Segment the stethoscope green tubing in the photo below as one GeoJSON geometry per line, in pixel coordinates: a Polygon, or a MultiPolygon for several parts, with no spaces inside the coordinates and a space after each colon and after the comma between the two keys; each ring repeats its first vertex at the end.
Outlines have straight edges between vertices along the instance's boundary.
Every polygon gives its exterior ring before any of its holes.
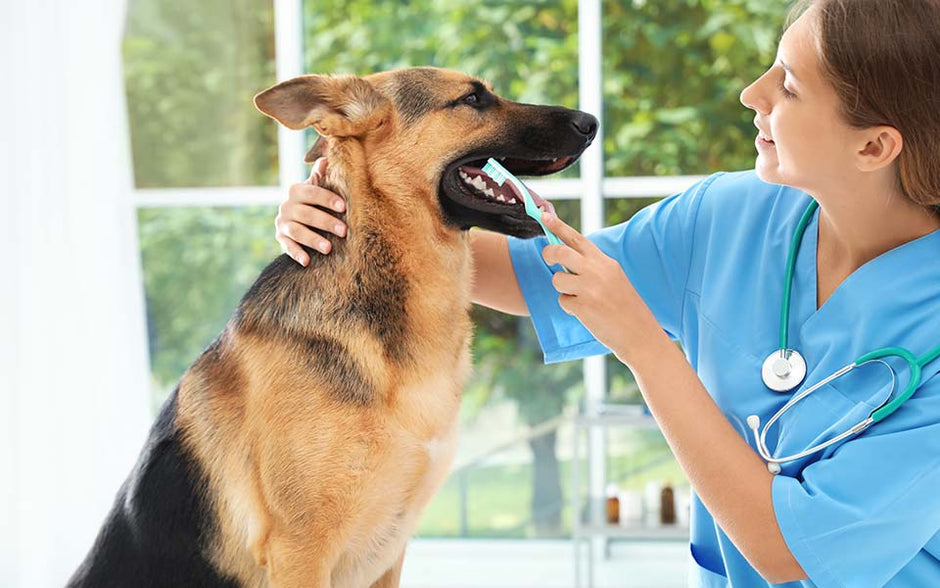
{"type": "Polygon", "coordinates": [[[788,342],[789,309],[795,264],[805,230],[818,206],[818,202],[812,200],[803,214],[798,224],[791,241],[786,270],[784,293],[782,302],[780,327],[779,346],[781,350],[789,349],[788,342]]]}
{"type": "MultiPolygon", "coordinates": [[[[874,422],[878,422],[891,414],[913,395],[920,383],[922,375],[922,368],[940,356],[940,344],[918,358],[909,351],[900,347],[885,347],[862,355],[846,368],[858,367],[867,362],[889,357],[899,357],[907,363],[911,372],[908,384],[903,392],[872,412],[869,417],[874,422]]],[[[792,239],[788,256],[783,300],[782,304],[779,342],[781,350],[788,349],[788,333],[790,301],[794,270],[797,256],[806,228],[818,207],[818,202],[812,200],[800,219],[792,239]]]]}

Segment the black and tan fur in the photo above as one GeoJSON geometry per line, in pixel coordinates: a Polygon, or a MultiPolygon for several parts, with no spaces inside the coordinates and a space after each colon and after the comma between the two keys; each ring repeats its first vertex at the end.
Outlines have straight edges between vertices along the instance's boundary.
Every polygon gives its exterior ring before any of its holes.
{"type": "Polygon", "coordinates": [[[536,235],[539,227],[516,206],[485,202],[460,186],[456,166],[500,155],[511,172],[549,174],[571,164],[592,141],[597,122],[587,114],[562,108],[518,104],[495,96],[485,84],[463,73],[420,67],[360,77],[305,76],[276,85],[255,97],[259,109],[293,129],[313,126],[322,136],[307,158],[322,154],[330,158],[325,184],[348,199],[348,238],[334,240],[330,256],[311,255],[312,265],[305,269],[282,254],[261,273],[223,332],[186,373],[163,408],[139,459],[88,557],[69,583],[74,587],[392,587],[398,584],[405,546],[421,512],[447,474],[454,450],[461,388],[470,371],[471,322],[468,316],[472,270],[466,230],[472,225],[524,237],[536,235]]]}

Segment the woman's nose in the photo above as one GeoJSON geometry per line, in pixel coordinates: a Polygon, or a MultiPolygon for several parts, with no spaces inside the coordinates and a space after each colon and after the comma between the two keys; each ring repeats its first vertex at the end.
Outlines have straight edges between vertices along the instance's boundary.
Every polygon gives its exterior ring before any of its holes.
{"type": "Polygon", "coordinates": [[[762,92],[760,83],[763,78],[759,78],[753,82],[742,91],[740,95],[740,102],[746,107],[764,115],[769,114],[770,108],[770,103],[764,96],[762,92]]]}

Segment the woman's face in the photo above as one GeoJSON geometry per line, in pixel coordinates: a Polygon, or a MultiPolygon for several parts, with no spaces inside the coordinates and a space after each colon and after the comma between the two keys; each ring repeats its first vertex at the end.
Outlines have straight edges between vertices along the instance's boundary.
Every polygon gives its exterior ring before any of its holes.
{"type": "Polygon", "coordinates": [[[755,164],[757,175],[766,182],[796,187],[815,194],[837,183],[854,169],[855,131],[845,123],[839,111],[839,99],[831,85],[823,76],[816,30],[814,9],[809,9],[785,32],[779,44],[777,59],[771,68],[742,92],[740,102],[756,112],[755,123],[759,131],[756,141],[758,156],[755,164]]]}

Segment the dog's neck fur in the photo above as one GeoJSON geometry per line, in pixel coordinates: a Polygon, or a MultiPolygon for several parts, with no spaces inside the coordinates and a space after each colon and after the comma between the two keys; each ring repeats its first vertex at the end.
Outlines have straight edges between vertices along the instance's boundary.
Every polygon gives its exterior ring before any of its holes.
{"type": "Polygon", "coordinates": [[[472,330],[469,316],[472,270],[468,234],[449,227],[442,221],[433,188],[419,186],[417,177],[408,181],[392,177],[388,170],[370,170],[364,149],[357,141],[348,140],[333,146],[327,154],[331,161],[323,184],[347,199],[347,238],[331,238],[335,251],[325,256],[311,252],[312,265],[305,269],[284,256],[266,269],[243,299],[235,318],[235,328],[242,333],[275,333],[304,345],[339,330],[362,329],[362,340],[375,340],[382,348],[387,361],[400,365],[442,366],[460,354],[454,334],[461,331],[468,341],[472,330]],[[419,338],[408,336],[415,331],[425,335],[419,338]]]}
{"type": "Polygon", "coordinates": [[[441,213],[437,203],[436,188],[422,183],[425,178],[412,178],[408,169],[394,170],[386,168],[377,171],[371,167],[363,145],[354,139],[332,144],[328,152],[330,163],[324,183],[346,199],[348,235],[345,241],[346,254],[355,259],[366,259],[370,257],[369,244],[362,236],[378,233],[387,238],[391,247],[401,255],[403,262],[418,266],[439,267],[440,262],[451,263],[455,252],[467,248],[467,233],[448,227],[438,218],[441,213]]]}
{"type": "MultiPolygon", "coordinates": [[[[348,228],[347,238],[336,242],[335,256],[344,258],[339,266],[354,272],[363,265],[387,265],[388,269],[419,283],[407,286],[402,294],[409,321],[428,321],[438,328],[468,314],[470,303],[469,295],[472,272],[468,234],[446,225],[441,219],[435,186],[422,184],[424,177],[414,177],[405,169],[372,169],[364,146],[359,141],[349,140],[331,144],[327,157],[330,162],[324,183],[346,199],[347,205],[346,221],[348,228]],[[449,292],[448,299],[419,300],[414,292],[449,292]]],[[[430,334],[435,331],[428,325],[413,324],[409,326],[430,334]]],[[[434,341],[428,340],[429,347],[433,347],[434,341]]]]}

